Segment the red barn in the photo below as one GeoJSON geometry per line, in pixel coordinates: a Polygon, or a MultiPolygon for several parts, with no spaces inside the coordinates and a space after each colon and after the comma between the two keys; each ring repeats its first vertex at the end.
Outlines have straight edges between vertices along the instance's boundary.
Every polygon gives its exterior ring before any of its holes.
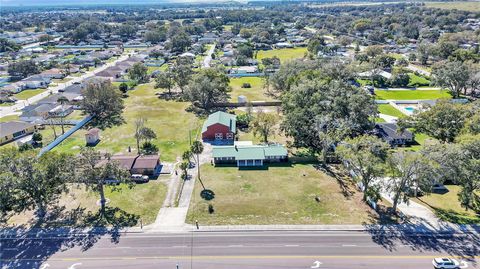
{"type": "Polygon", "coordinates": [[[209,115],[208,119],[204,122],[202,130],[202,137],[203,141],[208,142],[212,142],[216,144],[233,144],[235,136],[236,128],[236,116],[225,112],[219,111],[209,115]]]}

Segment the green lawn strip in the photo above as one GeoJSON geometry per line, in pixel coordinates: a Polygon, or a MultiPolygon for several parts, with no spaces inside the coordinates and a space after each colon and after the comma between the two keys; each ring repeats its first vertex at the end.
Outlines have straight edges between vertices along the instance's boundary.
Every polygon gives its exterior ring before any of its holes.
{"type": "MultiPolygon", "coordinates": [[[[127,153],[129,145],[133,151],[136,152],[136,141],[134,137],[134,124],[136,118],[143,117],[147,119],[146,125],[155,131],[157,138],[153,141],[159,148],[162,161],[173,161],[185,151],[189,146],[189,129],[196,133],[203,121],[198,119],[194,114],[184,111],[190,104],[185,102],[167,101],[160,99],[154,94],[155,90],[152,83],[137,86],[135,90],[129,91],[129,97],[125,99],[125,107],[123,115],[126,123],[119,126],[115,126],[101,131],[100,135],[101,141],[96,145],[95,149],[114,153],[127,153]]],[[[64,152],[78,152],[80,147],[85,145],[85,136],[86,129],[81,129],[73,134],[53,150],[64,152]]]]}
{"type": "Polygon", "coordinates": [[[397,109],[389,104],[380,104],[379,103],[378,108],[379,113],[387,115],[392,116],[399,118],[403,118],[407,116],[401,112],[397,109]]]}
{"type": "Polygon", "coordinates": [[[39,94],[46,91],[48,89],[26,89],[28,90],[23,90],[22,92],[12,95],[17,99],[21,100],[25,100],[29,98],[39,94]]]}
{"type": "Polygon", "coordinates": [[[432,100],[444,98],[451,98],[451,94],[447,91],[443,90],[375,90],[375,98],[379,100],[432,100]]]}
{"type": "Polygon", "coordinates": [[[461,205],[458,199],[458,194],[462,187],[455,185],[446,185],[448,192],[443,194],[438,193],[434,193],[423,196],[415,199],[416,201],[421,203],[431,208],[440,219],[451,222],[459,224],[467,224],[480,223],[480,216],[475,214],[475,212],[471,210],[465,210],[461,205]]]}
{"type": "Polygon", "coordinates": [[[238,102],[238,96],[242,95],[246,97],[248,101],[273,101],[272,97],[267,96],[265,91],[263,87],[263,79],[259,77],[244,77],[240,78],[230,78],[230,86],[232,87],[232,91],[230,93],[230,101],[234,102],[238,102]],[[251,86],[251,88],[242,88],[242,83],[249,83],[251,86]]]}
{"type": "Polygon", "coordinates": [[[201,190],[200,183],[196,183],[187,219],[191,223],[197,219],[201,225],[231,225],[254,224],[357,224],[372,222],[371,211],[361,200],[360,194],[356,193],[347,200],[343,194],[336,180],[327,176],[318,170],[311,164],[302,164],[270,166],[267,170],[240,170],[236,167],[215,167],[207,164],[202,166],[202,179],[205,187],[215,192],[215,198],[210,201],[203,200],[199,194],[201,190]],[[208,214],[208,204],[213,204],[215,214],[208,214]],[[315,202],[315,196],[320,197],[320,202],[315,202]]]}
{"type": "Polygon", "coordinates": [[[453,2],[427,2],[425,3],[426,7],[434,8],[447,9],[455,9],[467,11],[472,12],[476,12],[480,11],[480,6],[477,1],[455,1],[453,2]]]}
{"type": "Polygon", "coordinates": [[[5,116],[0,118],[0,122],[5,122],[19,120],[19,115],[7,115],[9,116],[5,116]]]}
{"type": "MultiPolygon", "coordinates": [[[[433,138],[426,134],[422,133],[414,133],[415,137],[414,141],[415,139],[416,144],[413,145],[409,148],[415,151],[417,151],[421,149],[423,145],[428,144],[432,144],[437,142],[437,140],[433,138]]],[[[410,130],[410,131],[414,132],[411,130],[410,130]]]]}

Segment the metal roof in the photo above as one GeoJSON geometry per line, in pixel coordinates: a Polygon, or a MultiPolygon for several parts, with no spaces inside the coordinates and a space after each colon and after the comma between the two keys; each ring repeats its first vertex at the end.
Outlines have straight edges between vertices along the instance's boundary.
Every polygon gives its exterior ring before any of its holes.
{"type": "Polygon", "coordinates": [[[207,119],[204,123],[202,129],[202,133],[206,131],[209,126],[213,125],[218,123],[223,125],[229,127],[231,132],[234,133],[236,132],[236,117],[235,115],[219,111],[209,115],[207,119]]]}

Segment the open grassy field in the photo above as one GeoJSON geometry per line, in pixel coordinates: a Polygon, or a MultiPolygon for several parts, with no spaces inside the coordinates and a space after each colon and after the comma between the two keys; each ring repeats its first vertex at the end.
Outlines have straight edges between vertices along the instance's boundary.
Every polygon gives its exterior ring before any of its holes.
{"type": "MultiPolygon", "coordinates": [[[[202,122],[193,114],[185,111],[189,104],[185,102],[167,101],[158,98],[155,94],[158,90],[154,89],[152,83],[137,86],[135,90],[129,91],[129,97],[125,99],[125,107],[123,115],[126,122],[125,124],[103,130],[100,135],[101,141],[97,144],[95,148],[113,153],[127,153],[129,145],[133,151],[136,151],[136,141],[134,137],[134,123],[136,118],[143,117],[147,119],[146,125],[154,130],[158,138],[153,141],[159,148],[162,161],[173,161],[187,149],[189,145],[189,129],[195,134],[202,122]]],[[[74,153],[79,151],[80,147],[85,145],[85,140],[84,136],[87,130],[83,129],[76,132],[53,150],[74,153]]]]}
{"type": "Polygon", "coordinates": [[[454,9],[463,10],[467,11],[480,12],[480,2],[478,1],[452,1],[450,2],[425,2],[426,7],[436,8],[447,9],[454,9]]]}
{"type": "MultiPolygon", "coordinates": [[[[131,189],[124,185],[119,187],[119,191],[112,191],[112,188],[108,186],[105,187],[105,195],[108,201],[107,206],[111,208],[118,208],[129,214],[135,215],[138,219],[136,226],[140,226],[140,218],[144,225],[153,223],[166,196],[167,188],[165,184],[156,180],[151,180],[149,183],[136,185],[131,189]]],[[[65,207],[64,214],[60,215],[54,222],[61,223],[62,226],[69,225],[81,224],[82,221],[86,221],[85,218],[88,212],[95,214],[99,209],[97,202],[99,199],[99,194],[90,191],[81,186],[71,186],[68,193],[63,195],[57,205],[65,207]],[[60,222],[71,212],[78,209],[84,210],[77,223],[66,223],[60,222]]],[[[9,225],[18,225],[22,224],[28,226],[32,220],[35,220],[33,212],[27,211],[12,217],[9,221],[9,225]]]]}
{"type": "Polygon", "coordinates": [[[21,92],[13,95],[13,97],[14,97],[20,100],[25,100],[31,97],[46,91],[48,89],[26,89],[28,90],[24,90],[21,92]]]}
{"type": "Polygon", "coordinates": [[[261,50],[257,52],[256,58],[260,63],[262,58],[271,58],[275,56],[276,56],[280,59],[281,63],[284,63],[290,60],[299,58],[303,58],[306,52],[307,52],[307,48],[305,47],[298,47],[294,48],[276,49],[271,50],[267,50],[265,51],[261,50]]]}
{"type": "Polygon", "coordinates": [[[230,101],[237,102],[239,96],[241,95],[246,96],[248,101],[269,101],[273,100],[271,97],[267,96],[265,91],[263,87],[263,82],[262,78],[258,77],[244,77],[240,78],[230,78],[230,85],[232,89],[230,93],[230,101]],[[242,83],[249,83],[251,86],[251,88],[242,88],[242,83]]]}
{"type": "Polygon", "coordinates": [[[415,200],[428,206],[434,211],[439,218],[443,220],[461,224],[476,223],[480,223],[480,216],[475,214],[472,210],[466,211],[461,205],[458,199],[458,194],[462,188],[460,186],[452,185],[446,185],[448,192],[443,194],[434,193],[417,198],[415,200]]]}
{"type": "MultiPolygon", "coordinates": [[[[358,224],[372,222],[372,211],[362,202],[358,192],[346,199],[336,180],[319,171],[311,164],[300,164],[271,166],[266,170],[240,170],[236,167],[216,167],[206,164],[201,167],[202,178],[205,186],[215,192],[215,198],[208,202],[200,198],[199,193],[202,187],[197,182],[187,218],[188,221],[198,220],[201,225],[230,225],[253,224],[358,224]],[[208,214],[208,204],[212,204],[215,210],[214,214],[208,214]],[[320,197],[320,202],[315,202],[315,196],[320,197]]],[[[349,186],[353,192],[353,186],[349,186]]]]}
{"type": "Polygon", "coordinates": [[[379,103],[378,108],[379,113],[383,114],[400,118],[406,117],[406,115],[401,112],[400,111],[389,104],[380,104],[379,103]]]}
{"type": "Polygon", "coordinates": [[[445,90],[375,90],[375,98],[379,100],[431,100],[445,98],[452,98],[449,92],[445,90]]]}

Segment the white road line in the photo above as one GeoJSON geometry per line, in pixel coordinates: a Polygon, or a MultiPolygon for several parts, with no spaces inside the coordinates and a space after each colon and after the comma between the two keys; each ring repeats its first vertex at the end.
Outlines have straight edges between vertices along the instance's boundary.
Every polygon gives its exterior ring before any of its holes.
{"type": "Polygon", "coordinates": [[[291,245],[283,245],[286,247],[297,247],[300,245],[293,245],[289,244],[291,245]]]}
{"type": "Polygon", "coordinates": [[[342,244],[342,247],[355,247],[358,245],[352,244],[342,244]]]}
{"type": "Polygon", "coordinates": [[[243,245],[228,245],[228,247],[243,247],[243,245]]]}

